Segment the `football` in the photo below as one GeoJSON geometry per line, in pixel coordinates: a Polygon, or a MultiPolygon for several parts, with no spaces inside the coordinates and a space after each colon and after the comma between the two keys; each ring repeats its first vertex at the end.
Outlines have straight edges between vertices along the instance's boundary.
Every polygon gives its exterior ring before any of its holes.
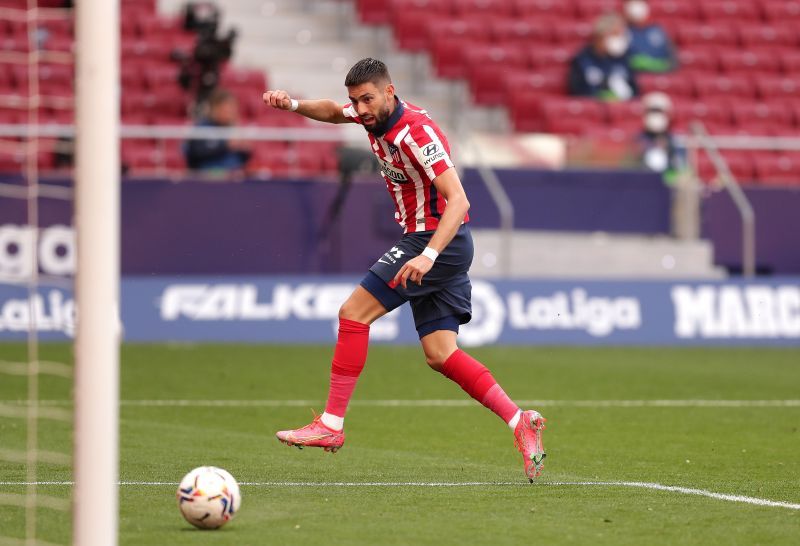
{"type": "Polygon", "coordinates": [[[232,519],[239,510],[241,505],[241,497],[238,484],[231,474],[220,468],[209,466],[192,469],[181,481],[177,493],[178,506],[185,519],[194,526],[203,529],[217,529],[232,519]]]}

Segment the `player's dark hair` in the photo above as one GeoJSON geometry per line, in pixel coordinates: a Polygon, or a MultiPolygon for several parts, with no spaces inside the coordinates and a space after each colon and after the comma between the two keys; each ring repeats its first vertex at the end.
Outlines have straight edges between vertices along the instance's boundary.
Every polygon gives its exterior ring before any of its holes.
{"type": "Polygon", "coordinates": [[[376,85],[383,83],[391,83],[391,78],[389,74],[387,66],[382,61],[371,58],[366,58],[359,61],[351,68],[346,77],[345,82],[346,87],[355,86],[370,82],[376,85]]]}

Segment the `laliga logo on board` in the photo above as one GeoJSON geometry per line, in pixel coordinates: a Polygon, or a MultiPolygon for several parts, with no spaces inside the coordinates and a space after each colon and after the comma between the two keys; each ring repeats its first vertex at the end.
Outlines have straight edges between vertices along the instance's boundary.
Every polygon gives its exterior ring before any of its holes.
{"type": "Polygon", "coordinates": [[[42,272],[53,275],[71,275],[75,273],[76,261],[75,234],[73,228],[62,225],[57,225],[37,230],[30,226],[20,226],[12,224],[0,225],[0,275],[18,279],[26,278],[32,276],[33,253],[38,251],[38,263],[42,272]]]}
{"type": "Polygon", "coordinates": [[[519,292],[508,293],[509,324],[515,329],[562,330],[584,330],[594,337],[604,337],[616,330],[634,330],[640,328],[642,322],[639,299],[632,297],[588,297],[586,290],[582,288],[575,288],[569,294],[559,291],[548,297],[544,296],[535,297],[528,300],[519,292]]]}
{"type": "Polygon", "coordinates": [[[677,285],[672,288],[671,295],[675,310],[674,333],[679,338],[800,338],[800,287],[788,285],[777,286],[755,285],[742,286],[730,285],[707,285],[695,286],[677,285]]]}
{"type": "Polygon", "coordinates": [[[65,299],[64,294],[57,290],[51,290],[47,295],[46,299],[40,294],[35,294],[31,297],[22,299],[10,299],[0,304],[0,331],[21,332],[29,332],[32,322],[38,332],[62,332],[70,337],[74,336],[76,321],[75,301],[71,298],[65,299]]]}
{"type": "Polygon", "coordinates": [[[461,326],[458,339],[465,346],[478,346],[496,341],[502,333],[505,321],[506,311],[503,300],[497,293],[492,284],[480,281],[472,281],[472,320],[468,323],[461,326]]]}

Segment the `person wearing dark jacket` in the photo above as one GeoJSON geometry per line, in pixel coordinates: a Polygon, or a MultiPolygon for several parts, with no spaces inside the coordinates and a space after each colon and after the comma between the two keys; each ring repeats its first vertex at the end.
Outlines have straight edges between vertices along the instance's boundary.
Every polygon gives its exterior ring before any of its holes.
{"type": "Polygon", "coordinates": [[[577,53],[571,62],[568,79],[569,95],[594,97],[605,100],[628,100],[640,93],[634,73],[630,67],[628,53],[629,39],[624,20],[616,14],[604,14],[595,23],[590,43],[577,53]]]}
{"type": "MultiPolygon", "coordinates": [[[[184,152],[189,168],[195,170],[206,170],[227,171],[243,169],[251,157],[251,151],[245,143],[220,139],[210,140],[199,140],[191,139],[184,146],[184,152]]],[[[238,119],[238,104],[235,96],[226,90],[218,89],[211,94],[208,103],[208,115],[200,118],[196,123],[196,127],[214,127],[223,128],[236,126],[238,119]]]]}
{"type": "Polygon", "coordinates": [[[639,72],[653,72],[658,73],[671,71],[677,68],[678,62],[674,46],[664,27],[650,20],[650,6],[646,0],[623,0],[623,12],[628,25],[630,40],[630,67],[639,72]]]}

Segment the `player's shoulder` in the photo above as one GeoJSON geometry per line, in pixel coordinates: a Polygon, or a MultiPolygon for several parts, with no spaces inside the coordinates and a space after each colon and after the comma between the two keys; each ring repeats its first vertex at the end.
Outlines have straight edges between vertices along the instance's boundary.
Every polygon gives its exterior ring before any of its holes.
{"type": "Polygon", "coordinates": [[[433,129],[437,132],[441,131],[438,126],[426,110],[415,105],[404,101],[403,103],[404,107],[403,125],[409,126],[409,133],[413,135],[426,133],[428,130],[433,129]],[[430,129],[425,129],[426,126],[430,129]]]}

